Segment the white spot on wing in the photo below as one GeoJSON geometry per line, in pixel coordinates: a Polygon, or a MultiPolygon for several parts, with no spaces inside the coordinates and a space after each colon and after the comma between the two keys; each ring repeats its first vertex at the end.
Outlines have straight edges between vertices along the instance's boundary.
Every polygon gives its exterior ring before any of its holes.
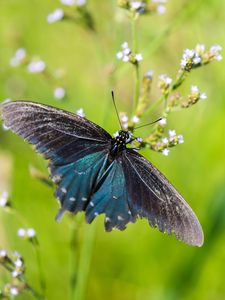
{"type": "Polygon", "coordinates": [[[73,202],[76,200],[74,197],[70,197],[69,200],[73,202]]]}
{"type": "Polygon", "coordinates": [[[106,217],[105,220],[106,222],[110,222],[112,220],[108,217],[106,217]]]}
{"type": "Polygon", "coordinates": [[[87,198],[86,197],[82,197],[82,201],[87,201],[87,198]]]}
{"type": "Polygon", "coordinates": [[[94,204],[91,200],[90,204],[93,208],[94,206],[94,204]]]}
{"type": "Polygon", "coordinates": [[[115,196],[113,196],[113,199],[119,199],[115,196]]]}
{"type": "Polygon", "coordinates": [[[119,221],[123,221],[124,219],[122,216],[118,215],[117,218],[119,221]]]}
{"type": "Polygon", "coordinates": [[[67,193],[67,189],[63,187],[62,189],[61,187],[61,190],[63,193],[67,193]]]}

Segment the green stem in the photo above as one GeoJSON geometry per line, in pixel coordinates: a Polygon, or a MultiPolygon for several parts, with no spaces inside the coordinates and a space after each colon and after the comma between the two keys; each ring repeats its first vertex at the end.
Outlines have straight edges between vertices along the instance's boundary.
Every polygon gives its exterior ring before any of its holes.
{"type": "Polygon", "coordinates": [[[85,298],[85,292],[87,284],[90,266],[93,247],[94,238],[95,238],[96,225],[95,223],[90,226],[87,227],[87,233],[86,231],[81,251],[80,259],[78,267],[78,274],[76,287],[73,299],[76,300],[84,300],[85,298]]]}
{"type": "Polygon", "coordinates": [[[77,251],[78,245],[78,233],[77,224],[73,219],[71,222],[71,228],[70,247],[70,269],[71,267],[70,276],[70,280],[71,300],[74,299],[74,295],[76,287],[77,279],[77,267],[78,255],[77,251]]]}
{"type": "MultiPolygon", "coordinates": [[[[135,72],[134,76],[135,76],[134,92],[133,107],[133,113],[135,112],[137,107],[138,103],[140,88],[140,79],[139,70],[139,66],[138,62],[134,64],[135,72]]],[[[137,20],[135,15],[134,14],[131,18],[131,23],[132,41],[132,52],[136,54],[138,50],[138,43],[136,27],[136,22],[137,20]]]]}
{"type": "Polygon", "coordinates": [[[31,242],[33,246],[34,251],[36,256],[38,269],[39,273],[39,278],[42,294],[44,299],[45,299],[46,291],[46,282],[44,273],[42,265],[40,249],[38,243],[38,241],[35,241],[31,240],[31,242]]]}

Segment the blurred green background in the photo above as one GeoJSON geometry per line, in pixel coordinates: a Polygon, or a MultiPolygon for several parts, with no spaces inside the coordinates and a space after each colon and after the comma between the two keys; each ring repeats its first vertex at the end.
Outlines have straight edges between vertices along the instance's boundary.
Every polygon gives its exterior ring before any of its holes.
{"type": "MultiPolygon", "coordinates": [[[[170,115],[168,129],[174,129],[184,135],[185,143],[173,149],[168,157],[148,151],[143,152],[167,177],[177,188],[195,211],[203,227],[205,235],[205,242],[202,248],[195,248],[178,241],[172,236],[165,235],[149,227],[147,221],[141,220],[129,225],[124,232],[114,231],[106,234],[103,227],[103,218],[99,217],[92,225],[84,224],[82,213],[72,219],[67,214],[59,225],[54,219],[59,203],[54,199],[52,189],[29,175],[29,165],[34,166],[47,174],[46,162],[18,137],[9,132],[0,129],[0,192],[8,189],[15,210],[26,219],[28,226],[36,229],[47,288],[47,299],[81,299],[84,291],[84,299],[150,300],[189,299],[225,299],[225,99],[225,66],[223,61],[214,63],[193,72],[180,91],[187,92],[192,84],[196,84],[201,90],[206,92],[208,99],[188,109],[170,115]],[[75,275],[82,290],[76,294],[71,294],[71,277],[75,275]]],[[[111,100],[110,90],[114,88],[118,110],[130,112],[133,93],[133,70],[131,65],[124,65],[116,60],[116,53],[123,41],[131,42],[130,24],[125,12],[117,7],[116,1],[89,1],[88,7],[96,23],[96,33],[70,21],[57,22],[51,25],[46,22],[47,15],[57,7],[62,7],[58,1],[45,0],[0,0],[0,99],[10,98],[31,100],[52,105],[72,111],[83,107],[88,118],[102,126],[112,133],[118,129],[118,124],[111,100]],[[19,47],[24,47],[30,56],[36,55],[45,61],[49,72],[63,67],[64,77],[53,82],[40,74],[29,74],[24,67],[13,68],[9,66],[9,61],[19,47]],[[53,91],[55,86],[64,86],[67,92],[67,99],[59,101],[54,99],[53,91]],[[117,70],[111,77],[111,70],[116,63],[117,70]]],[[[166,15],[143,16],[138,23],[138,39],[139,49],[144,57],[141,67],[142,74],[150,69],[154,70],[155,79],[163,72],[173,77],[178,70],[181,56],[184,48],[192,48],[198,43],[204,43],[207,48],[214,44],[219,44],[223,47],[225,41],[224,28],[224,17],[225,3],[218,0],[199,1],[169,0],[166,15]]],[[[20,219],[0,208],[0,248],[19,251],[25,259],[27,280],[36,289],[40,291],[39,273],[32,245],[17,236],[17,228],[26,226],[20,219]]],[[[0,267],[0,289],[9,280],[4,269],[0,267]]],[[[34,299],[29,293],[23,293],[17,299],[34,299]]],[[[144,137],[150,129],[146,126],[141,133],[144,137]]],[[[157,112],[148,117],[152,120],[158,116],[157,112]]]]}

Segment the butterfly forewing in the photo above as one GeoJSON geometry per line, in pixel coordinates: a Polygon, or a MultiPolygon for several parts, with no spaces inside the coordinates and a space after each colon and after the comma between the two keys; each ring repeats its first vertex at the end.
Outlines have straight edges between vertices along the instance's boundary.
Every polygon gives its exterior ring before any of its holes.
{"type": "Polygon", "coordinates": [[[151,226],[158,227],[160,231],[170,233],[168,234],[174,233],[178,239],[183,241],[191,245],[201,246],[203,243],[203,234],[201,226],[196,216],[190,207],[167,179],[149,162],[142,156],[135,151],[127,149],[123,156],[123,168],[126,180],[126,185],[131,201],[132,208],[138,216],[147,218],[151,226]]]}

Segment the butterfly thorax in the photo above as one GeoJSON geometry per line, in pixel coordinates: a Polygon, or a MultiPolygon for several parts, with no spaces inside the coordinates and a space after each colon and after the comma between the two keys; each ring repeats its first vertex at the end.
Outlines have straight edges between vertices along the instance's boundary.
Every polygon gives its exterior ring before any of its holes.
{"type": "Polygon", "coordinates": [[[115,136],[112,140],[111,149],[111,154],[112,156],[116,156],[119,152],[121,152],[126,149],[126,145],[131,142],[132,138],[132,134],[128,131],[120,130],[115,136]]]}

